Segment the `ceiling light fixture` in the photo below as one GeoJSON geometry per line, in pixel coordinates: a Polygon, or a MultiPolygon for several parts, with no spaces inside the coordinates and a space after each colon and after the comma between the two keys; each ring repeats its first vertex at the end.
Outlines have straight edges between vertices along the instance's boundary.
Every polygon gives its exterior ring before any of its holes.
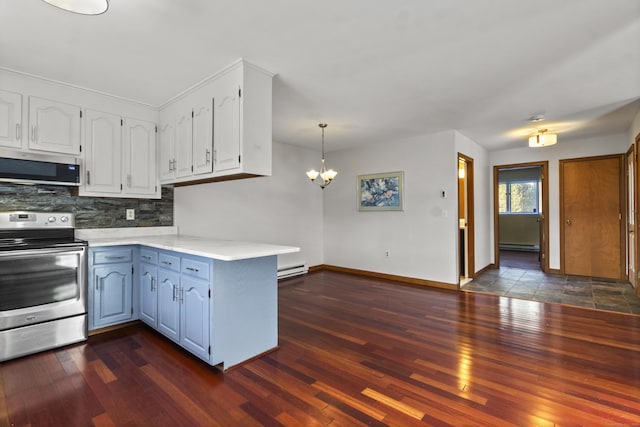
{"type": "Polygon", "coordinates": [[[109,6],[108,0],[43,0],[44,2],[64,10],[80,14],[89,15],[97,15],[105,13],[109,6]]]}
{"type": "Polygon", "coordinates": [[[332,169],[327,170],[325,165],[324,142],[324,131],[327,126],[327,124],[320,123],[318,126],[322,129],[322,155],[320,172],[313,169],[305,173],[313,183],[319,175],[321,179],[320,183],[320,187],[323,189],[330,184],[337,174],[337,172],[332,169]]]}
{"type": "Polygon", "coordinates": [[[557,134],[549,133],[545,133],[549,130],[545,129],[539,129],[537,134],[533,135],[534,136],[529,137],[529,147],[542,147],[549,146],[553,145],[557,143],[557,134]]]}

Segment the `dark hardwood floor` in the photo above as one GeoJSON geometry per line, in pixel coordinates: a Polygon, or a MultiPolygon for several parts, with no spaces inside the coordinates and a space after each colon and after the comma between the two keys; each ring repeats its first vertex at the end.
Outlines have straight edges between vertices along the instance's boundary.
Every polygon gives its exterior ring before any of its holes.
{"type": "Polygon", "coordinates": [[[414,287],[332,272],[322,271],[281,282],[279,296],[280,350],[224,374],[196,359],[143,325],[91,337],[88,342],[0,363],[0,426],[351,426],[355,425],[430,426],[631,426],[640,423],[640,316],[508,298],[485,294],[414,287]]]}

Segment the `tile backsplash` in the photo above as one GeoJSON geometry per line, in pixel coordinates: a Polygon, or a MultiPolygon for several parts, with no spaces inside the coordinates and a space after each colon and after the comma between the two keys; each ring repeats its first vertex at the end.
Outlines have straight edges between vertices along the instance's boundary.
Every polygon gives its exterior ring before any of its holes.
{"type": "Polygon", "coordinates": [[[167,187],[162,187],[161,199],[139,199],[96,197],[79,197],[73,195],[73,187],[46,185],[27,185],[7,183],[0,183],[0,211],[22,211],[71,212],[75,214],[76,220],[76,228],[102,228],[168,226],[173,226],[173,205],[174,199],[173,188],[167,187]],[[135,220],[126,220],[126,209],[135,209],[135,220]]]}

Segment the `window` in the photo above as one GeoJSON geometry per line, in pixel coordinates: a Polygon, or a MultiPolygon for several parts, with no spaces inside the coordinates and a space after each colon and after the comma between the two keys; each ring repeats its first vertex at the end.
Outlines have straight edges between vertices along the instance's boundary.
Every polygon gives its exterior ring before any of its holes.
{"type": "Polygon", "coordinates": [[[499,191],[499,213],[535,213],[539,212],[539,204],[538,181],[513,181],[511,182],[500,182],[498,187],[499,191]]]}

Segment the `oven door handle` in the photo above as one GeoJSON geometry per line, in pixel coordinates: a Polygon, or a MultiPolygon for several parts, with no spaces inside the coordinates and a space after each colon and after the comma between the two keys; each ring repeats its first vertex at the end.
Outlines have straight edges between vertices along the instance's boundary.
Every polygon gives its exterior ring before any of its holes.
{"type": "Polygon", "coordinates": [[[16,250],[0,251],[0,258],[5,257],[25,257],[35,255],[40,255],[44,254],[48,255],[57,254],[66,254],[64,253],[73,254],[82,254],[86,251],[86,246],[82,245],[77,245],[79,246],[60,248],[51,248],[29,249],[16,250]]]}

